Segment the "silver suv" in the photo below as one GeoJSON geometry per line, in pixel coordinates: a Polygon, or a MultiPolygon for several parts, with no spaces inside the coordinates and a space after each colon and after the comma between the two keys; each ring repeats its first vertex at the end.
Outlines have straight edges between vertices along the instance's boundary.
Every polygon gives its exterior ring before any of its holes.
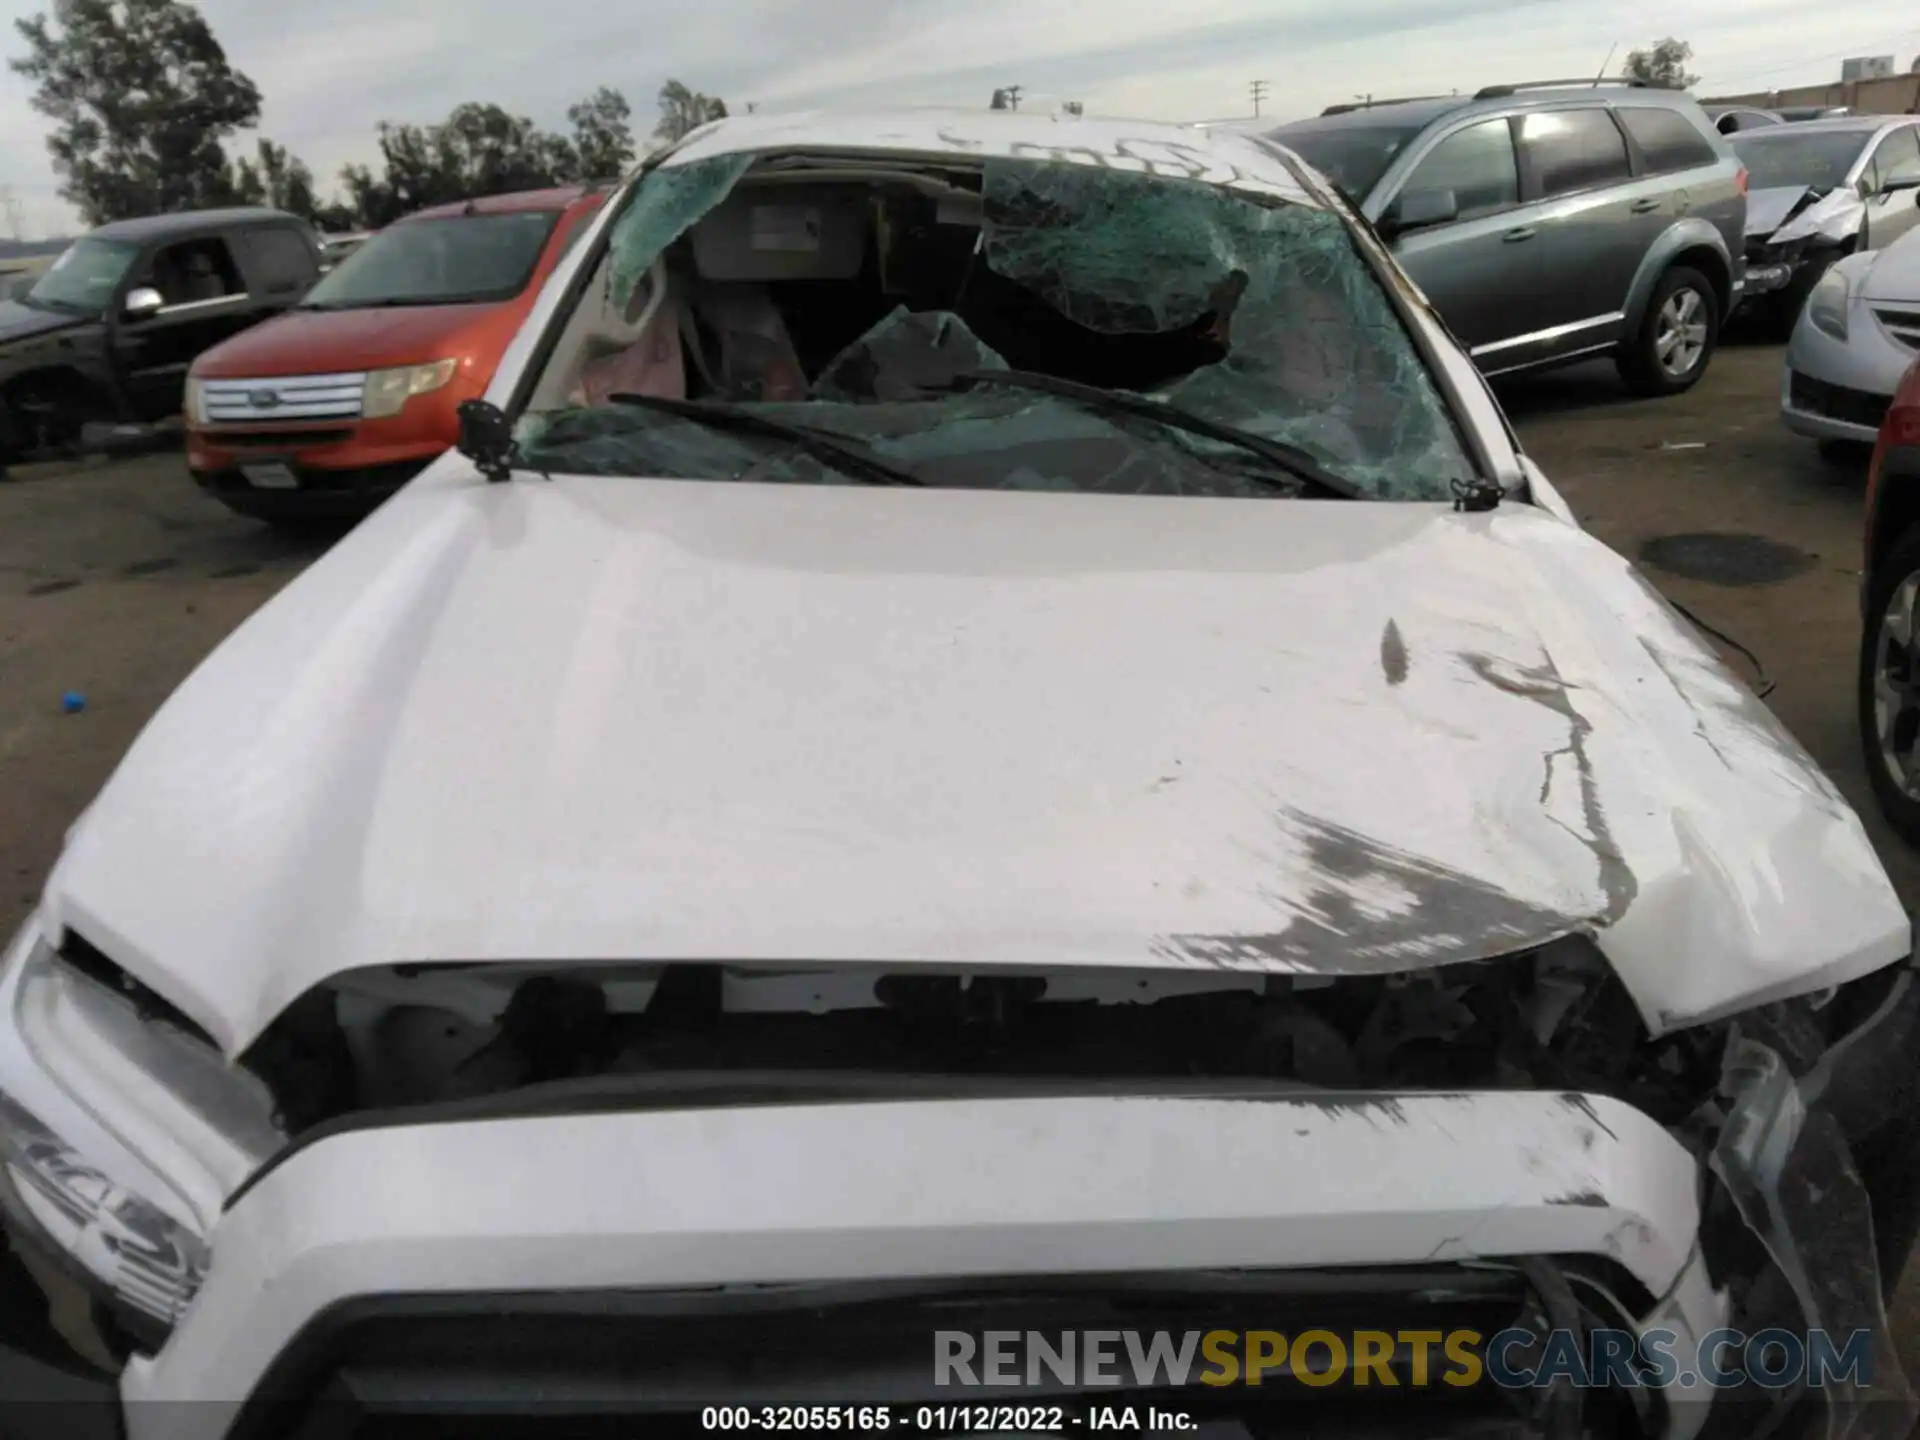
{"type": "Polygon", "coordinates": [[[1485,88],[1474,95],[1345,105],[1269,133],[1341,186],[1376,228],[1486,374],[1506,373],[1611,352],[1629,389],[1652,396],[1686,391],[1702,376],[1741,286],[1746,180],[1740,161],[1700,107],[1685,94],[1631,83],[1546,82],[1485,88]]]}

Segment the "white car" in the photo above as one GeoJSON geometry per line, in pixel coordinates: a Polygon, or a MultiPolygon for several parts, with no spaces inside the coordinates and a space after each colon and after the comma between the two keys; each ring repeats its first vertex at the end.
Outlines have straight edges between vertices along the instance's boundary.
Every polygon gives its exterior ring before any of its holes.
{"type": "MultiPolygon", "coordinates": [[[[1295,1345],[1268,1385],[1176,1386],[1178,1408],[1258,1432],[1363,1402],[1373,1434],[1697,1434],[1725,1399],[1746,1432],[1793,1399],[1737,1332],[1828,1336],[1858,1363],[1809,1395],[1850,1435],[1889,1434],[1915,1412],[1887,1339],[1881,1284],[1916,1231],[1910,924],[1855,815],[1808,756],[1629,563],[1583,532],[1417,291],[1318,175],[1267,141],[1150,124],[921,112],[728,118],[647,162],[562,264],[447,455],[240,627],[167,702],[83,815],[0,972],[0,1196],[33,1277],[78,1276],[90,1305],[55,1306],[54,1328],[96,1368],[10,1355],[0,1396],[89,1384],[130,1438],[273,1434],[450,1408],[462,1435],[509,1411],[523,1424],[683,1414],[738,1429],[803,1399],[802,1429],[1073,1429],[1044,1407],[984,1413],[971,1403],[1060,1400],[1057,1368],[952,1368],[1025,1330],[1093,1347],[1241,1330],[1247,1365],[1295,1345]],[[1548,1331],[1649,1346],[1588,1389],[1515,1357],[1548,1331]],[[1367,1364],[1393,1387],[1326,1386],[1303,1344],[1386,1334],[1367,1364]],[[1481,1384],[1433,1381],[1423,1336],[1471,1351],[1481,1384]]],[[[1095,1398],[1169,1400],[1137,1363],[1095,1398]]]]}
{"type": "Polygon", "coordinates": [[[1823,441],[1873,445],[1902,377],[1920,358],[1920,230],[1912,231],[1884,250],[1850,254],[1827,269],[1813,289],[1793,329],[1786,356],[1781,395],[1782,421],[1794,432],[1823,441]]]}
{"type": "Polygon", "coordinates": [[[1788,334],[1818,281],[1840,257],[1886,248],[1920,224],[1920,118],[1904,116],[1843,116],[1740,131],[1731,144],[1748,169],[1750,190],[1746,218],[1746,271],[1742,303],[1767,308],[1780,333],[1788,334]]]}

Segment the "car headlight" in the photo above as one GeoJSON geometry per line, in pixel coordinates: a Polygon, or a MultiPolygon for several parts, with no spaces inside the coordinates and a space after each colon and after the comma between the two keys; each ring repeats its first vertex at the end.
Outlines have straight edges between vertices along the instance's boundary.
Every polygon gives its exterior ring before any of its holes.
{"type": "Polygon", "coordinates": [[[1844,343],[1849,334],[1850,283],[1847,274],[1835,267],[1825,273],[1810,293],[1806,309],[1807,317],[1816,329],[1844,343]]]}
{"type": "Polygon", "coordinates": [[[386,418],[400,413],[410,398],[438,390],[450,383],[458,369],[458,359],[445,359],[425,364],[374,371],[367,376],[363,392],[362,413],[365,418],[386,418]]]}
{"type": "Polygon", "coordinates": [[[0,1208],[98,1281],[115,1300],[170,1329],[180,1319],[208,1273],[210,1254],[204,1240],[139,1196],[118,1185],[8,1097],[0,1093],[0,1208]]]}

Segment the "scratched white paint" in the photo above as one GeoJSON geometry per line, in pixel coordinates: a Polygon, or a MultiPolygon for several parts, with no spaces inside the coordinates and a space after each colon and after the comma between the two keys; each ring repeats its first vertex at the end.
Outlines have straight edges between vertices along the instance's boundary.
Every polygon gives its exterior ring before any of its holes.
{"type": "Polygon", "coordinates": [[[734,117],[688,138],[661,163],[675,166],[722,155],[802,149],[811,154],[855,153],[947,157],[960,159],[1013,158],[1043,159],[1193,180],[1274,195],[1302,204],[1313,203],[1284,163],[1250,138],[1227,132],[1212,133],[1176,124],[982,111],[931,110],[868,113],[823,111],[734,117]]]}
{"type": "MultiPolygon", "coordinates": [[[[364,1294],[651,1288],[879,1279],[1394,1264],[1536,1254],[1609,1254],[1656,1296],[1689,1274],[1698,1214],[1696,1167],[1689,1152],[1648,1117],[1613,1099],[1495,1092],[1476,1096],[1408,1096],[1384,1104],[1142,1098],[1001,1100],[764,1107],[444,1124],[341,1134],[290,1158],[231,1211],[215,1236],[218,1263],[188,1316],[157,1361],[135,1360],[123,1381],[136,1440],[171,1440],[183,1414],[203,1423],[205,1403],[244,1395],[299,1328],[338,1300],[364,1294]],[[191,1400],[197,1405],[144,1407],[142,1401],[191,1400]]],[[[1701,1333],[1720,1321],[1714,1296],[1688,1285],[1693,1310],[1677,1326],[1701,1333]]]]}
{"type": "Polygon", "coordinates": [[[1906,922],[1856,819],[1817,771],[1611,550],[1524,504],[1470,516],[1434,506],[577,479],[487,487],[450,460],[366,523],[247,623],[163,707],[73,836],[46,892],[50,920],[72,923],[238,1051],[299,993],[343,970],[409,960],[673,959],[1381,968],[1360,953],[1380,939],[1402,968],[1519,949],[1511,922],[1548,934],[1592,926],[1649,1016],[1685,1016],[1863,971],[1905,954],[1906,922]],[[1405,856],[1357,862],[1325,839],[1330,827],[1405,856]],[[1550,661],[1566,693],[1548,701],[1512,690],[1550,661]],[[1380,653],[1390,619],[1403,637],[1407,673],[1391,684],[1380,653]],[[1617,858],[1596,855],[1595,817],[1617,858]]]}

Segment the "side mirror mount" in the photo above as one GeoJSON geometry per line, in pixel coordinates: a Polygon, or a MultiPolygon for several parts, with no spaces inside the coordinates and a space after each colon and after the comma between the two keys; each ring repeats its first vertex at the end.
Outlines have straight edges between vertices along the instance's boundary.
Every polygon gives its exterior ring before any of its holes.
{"type": "Polygon", "coordinates": [[[126,318],[133,320],[149,318],[164,308],[165,300],[161,293],[153,287],[141,286],[131,290],[125,299],[124,312],[126,318]]]}
{"type": "Polygon", "coordinates": [[[1412,231],[1454,222],[1460,217],[1456,192],[1450,189],[1411,190],[1399,196],[1383,217],[1380,228],[1391,239],[1412,231]]]}

